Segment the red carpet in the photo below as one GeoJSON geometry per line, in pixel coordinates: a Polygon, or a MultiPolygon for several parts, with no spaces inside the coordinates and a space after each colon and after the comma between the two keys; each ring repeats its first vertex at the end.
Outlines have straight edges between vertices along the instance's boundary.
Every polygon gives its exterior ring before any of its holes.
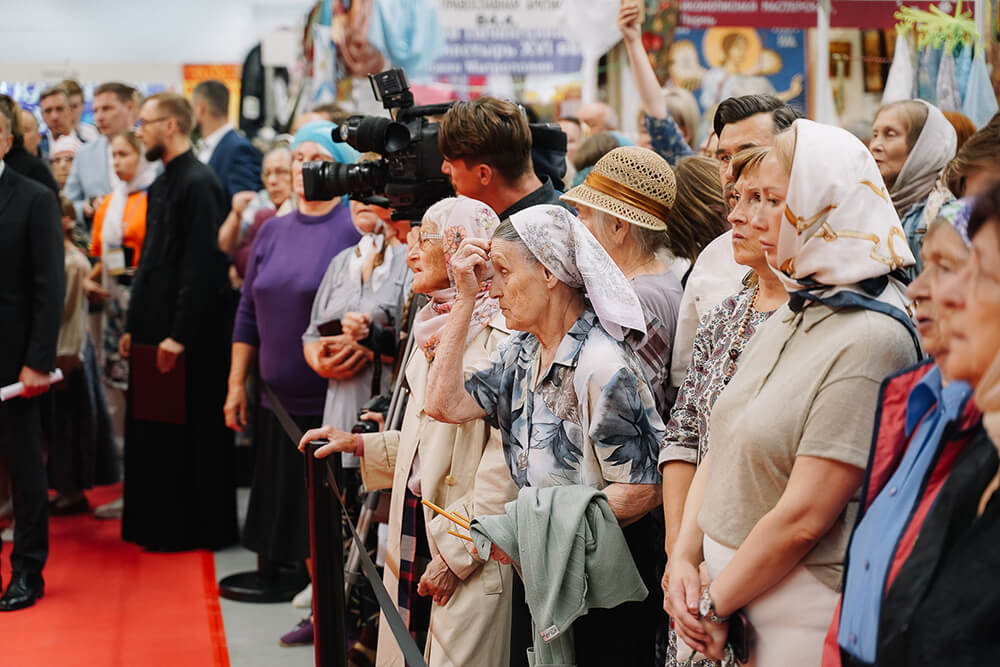
{"type": "MultiPolygon", "coordinates": [[[[51,553],[44,575],[46,583],[45,597],[33,608],[0,614],[0,665],[11,667],[59,666],[64,667],[228,667],[229,663],[215,577],[213,553],[206,551],[154,555],[120,539],[120,521],[99,521],[88,515],[51,518],[51,553]]],[[[92,507],[120,496],[120,484],[87,493],[92,507]]],[[[2,556],[3,585],[9,581],[9,545],[5,545],[2,556]]]]}

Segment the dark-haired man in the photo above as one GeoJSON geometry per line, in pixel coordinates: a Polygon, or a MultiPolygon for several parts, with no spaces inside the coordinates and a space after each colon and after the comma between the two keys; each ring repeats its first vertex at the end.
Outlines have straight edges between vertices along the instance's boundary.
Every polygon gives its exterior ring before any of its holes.
{"type": "Polygon", "coordinates": [[[72,111],[70,106],[68,90],[56,84],[45,89],[39,95],[39,106],[42,116],[47,128],[40,145],[42,157],[47,159],[49,155],[49,149],[56,139],[67,134],[74,133],[72,111]]]}
{"type": "Polygon", "coordinates": [[[531,206],[542,204],[552,204],[570,208],[559,200],[559,194],[548,177],[544,182],[535,174],[532,161],[532,139],[529,124],[515,104],[485,95],[473,101],[456,103],[442,118],[438,137],[439,149],[443,157],[442,172],[449,176],[456,193],[484,202],[502,219],[531,206]]]}
{"type": "Polygon", "coordinates": [[[0,94],[0,112],[10,119],[8,129],[12,137],[12,145],[4,158],[5,164],[22,175],[39,183],[50,189],[56,196],[59,192],[59,188],[49,167],[37,156],[27,150],[24,144],[24,138],[23,129],[21,124],[24,112],[13,98],[0,94]]]}
{"type": "Polygon", "coordinates": [[[144,101],[139,116],[139,136],[150,160],[162,160],[165,169],[148,190],[147,229],[140,262],[133,283],[126,328],[118,349],[124,358],[134,355],[126,433],[123,538],[154,550],[215,549],[234,543],[237,537],[233,438],[222,417],[228,371],[231,325],[225,303],[230,290],[227,273],[228,259],[218,248],[217,233],[229,207],[215,174],[194,156],[188,136],[193,126],[191,106],[183,96],[162,92],[144,101]],[[184,366],[183,380],[174,376],[183,394],[183,415],[176,411],[165,424],[139,412],[136,407],[165,400],[159,377],[184,366]]]}
{"type": "MultiPolygon", "coordinates": [[[[727,297],[740,291],[747,268],[735,263],[733,256],[731,231],[717,237],[703,249],[689,275],[680,307],[671,365],[671,384],[677,388],[681,385],[687,372],[695,333],[701,317],[727,297]]],[[[718,140],[715,154],[720,166],[720,178],[727,204],[732,207],[731,198],[735,184],[732,177],[731,162],[734,155],[745,148],[770,145],[776,134],[788,128],[801,115],[776,97],[768,95],[749,95],[724,99],[718,106],[714,117],[713,128],[718,140]]]]}
{"type": "Polygon", "coordinates": [[[197,157],[212,168],[224,188],[228,201],[232,201],[233,195],[239,192],[248,191],[257,192],[261,187],[260,172],[262,160],[261,154],[247,139],[237,132],[228,120],[229,108],[229,90],[223,83],[214,80],[200,82],[194,89],[191,100],[197,132],[200,137],[197,147],[197,157]]]}
{"type": "Polygon", "coordinates": [[[20,381],[26,386],[24,396],[0,404],[0,445],[10,473],[15,522],[13,550],[11,554],[12,578],[0,602],[0,611],[11,611],[30,606],[44,593],[42,573],[49,551],[47,483],[41,438],[41,416],[37,396],[48,389],[48,373],[55,368],[57,341],[63,307],[65,283],[62,233],[58,203],[53,192],[17,172],[5,163],[5,156],[13,144],[12,126],[19,121],[19,109],[14,105],[0,105],[0,323],[0,387],[20,381]]]}

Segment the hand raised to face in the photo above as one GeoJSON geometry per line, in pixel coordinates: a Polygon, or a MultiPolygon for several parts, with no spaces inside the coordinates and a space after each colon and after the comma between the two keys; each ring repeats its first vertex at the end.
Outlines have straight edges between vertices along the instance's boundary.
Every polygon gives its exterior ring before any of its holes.
{"type": "Polygon", "coordinates": [[[486,274],[490,261],[489,257],[490,241],[479,239],[464,239],[452,259],[451,266],[458,298],[467,298],[474,299],[480,290],[480,286],[486,274]]]}

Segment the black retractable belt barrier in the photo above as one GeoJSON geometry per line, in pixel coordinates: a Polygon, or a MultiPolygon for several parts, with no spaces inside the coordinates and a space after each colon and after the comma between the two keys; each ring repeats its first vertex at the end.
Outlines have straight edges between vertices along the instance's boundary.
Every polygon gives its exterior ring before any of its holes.
{"type": "MultiPolygon", "coordinates": [[[[313,568],[313,616],[315,643],[315,659],[317,667],[346,667],[345,586],[341,516],[347,525],[359,553],[362,572],[371,585],[383,615],[400,648],[408,667],[427,667],[423,657],[385,587],[357,529],[344,508],[342,495],[335,474],[339,464],[339,457],[315,458],[314,453],[326,441],[311,441],[305,453],[305,464],[309,489],[310,536],[313,568]]],[[[270,388],[264,383],[263,389],[274,412],[286,433],[297,446],[303,434],[270,388]]]]}

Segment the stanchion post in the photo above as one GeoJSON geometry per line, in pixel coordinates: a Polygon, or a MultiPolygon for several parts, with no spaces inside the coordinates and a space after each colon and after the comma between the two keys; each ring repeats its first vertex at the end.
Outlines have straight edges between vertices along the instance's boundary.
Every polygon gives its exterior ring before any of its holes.
{"type": "Polygon", "coordinates": [[[304,456],[308,483],[310,538],[312,561],[315,666],[320,667],[347,667],[344,583],[343,543],[339,506],[327,481],[327,465],[332,468],[335,475],[339,475],[339,456],[322,459],[315,458],[314,451],[326,442],[310,442],[304,456]]]}

